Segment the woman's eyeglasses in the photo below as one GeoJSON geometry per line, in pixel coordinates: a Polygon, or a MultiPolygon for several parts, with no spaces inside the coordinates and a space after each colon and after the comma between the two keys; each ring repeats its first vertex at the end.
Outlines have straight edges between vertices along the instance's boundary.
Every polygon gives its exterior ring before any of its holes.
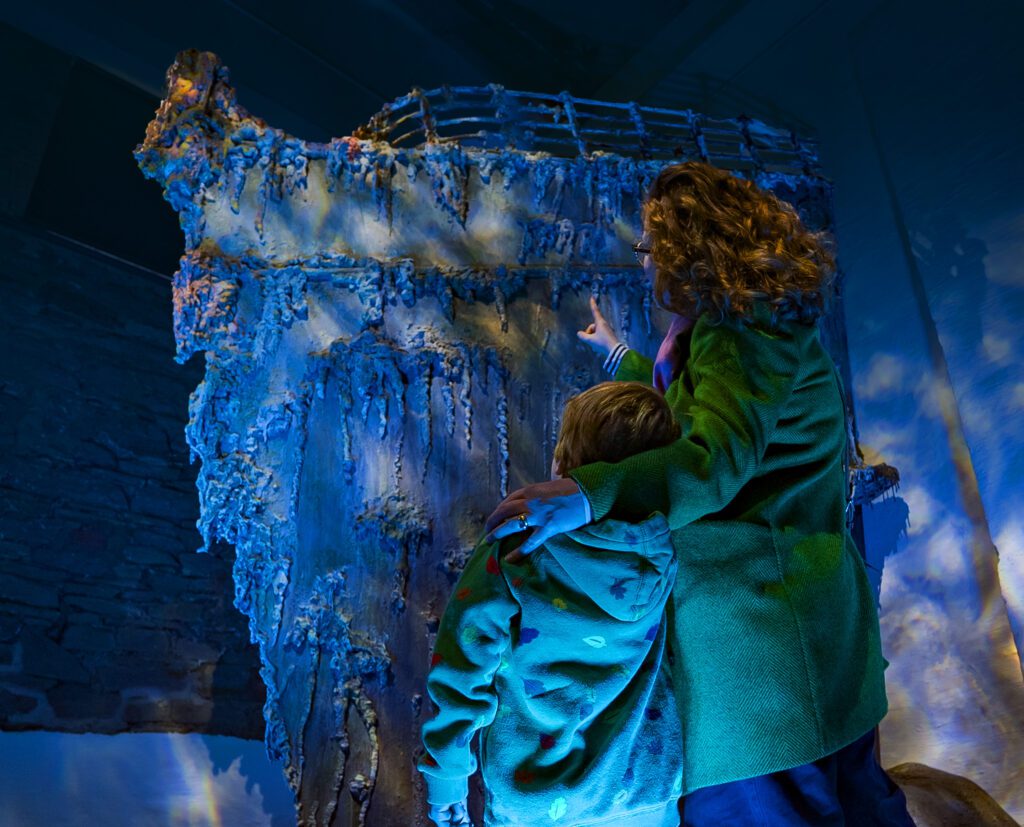
{"type": "Polygon", "coordinates": [[[651,254],[651,249],[641,241],[632,245],[632,249],[639,264],[643,266],[645,257],[651,254]]]}

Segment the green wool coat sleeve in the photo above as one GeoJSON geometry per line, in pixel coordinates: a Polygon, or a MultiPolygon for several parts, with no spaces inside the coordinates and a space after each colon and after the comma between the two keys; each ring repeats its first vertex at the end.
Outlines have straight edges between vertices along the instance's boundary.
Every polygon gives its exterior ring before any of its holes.
{"type": "Polygon", "coordinates": [[[614,381],[635,381],[650,385],[653,385],[653,373],[654,361],[630,348],[624,355],[613,377],[614,381]]]}
{"type": "Polygon", "coordinates": [[[762,320],[743,325],[729,320],[713,326],[704,315],[694,326],[689,355],[680,383],[682,392],[666,398],[683,425],[683,436],[671,445],[638,454],[617,463],[595,463],[577,468],[570,475],[588,498],[595,521],[607,516],[614,506],[617,511],[636,515],[658,510],[666,514],[673,531],[725,507],[748,480],[754,475],[794,386],[802,349],[786,326],[774,327],[762,320]]]}
{"type": "Polygon", "coordinates": [[[426,782],[428,804],[444,805],[462,801],[468,793],[468,778],[477,767],[470,745],[473,735],[493,721],[498,704],[493,681],[503,653],[510,641],[510,622],[519,610],[498,563],[498,545],[481,542],[467,563],[455,587],[440,624],[427,681],[427,690],[436,707],[436,715],[424,724],[422,734],[425,751],[418,767],[426,782]]]}

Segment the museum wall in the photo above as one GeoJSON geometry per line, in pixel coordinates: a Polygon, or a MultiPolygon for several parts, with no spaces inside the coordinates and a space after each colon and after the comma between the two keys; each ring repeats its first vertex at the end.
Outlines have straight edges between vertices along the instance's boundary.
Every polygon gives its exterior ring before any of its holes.
{"type": "Polygon", "coordinates": [[[44,729],[111,733],[132,730],[191,730],[255,737],[262,731],[262,687],[244,619],[233,609],[229,549],[197,554],[195,471],[180,440],[189,373],[176,368],[167,356],[170,335],[165,308],[170,286],[153,274],[85,252],[28,227],[3,222],[0,226],[4,291],[0,343],[5,360],[0,443],[5,459],[0,547],[0,709],[3,729],[44,729]]]}
{"type": "MultiPolygon", "coordinates": [[[[9,107],[1,148],[5,158],[0,221],[2,397],[0,431],[3,471],[0,480],[0,726],[6,730],[40,729],[108,733],[164,729],[260,737],[264,692],[245,620],[233,607],[230,550],[218,547],[200,556],[194,471],[181,438],[194,371],[173,365],[168,281],[154,272],[58,235],[66,215],[104,212],[107,225],[116,225],[132,206],[112,204],[103,189],[75,186],[93,175],[71,151],[81,109],[96,103],[77,99],[85,80],[101,74],[6,28],[1,56],[6,74],[31,67],[9,107]]],[[[118,153],[116,114],[109,121],[112,153],[118,153]]],[[[97,141],[85,138],[76,149],[87,153],[97,141]]]]}

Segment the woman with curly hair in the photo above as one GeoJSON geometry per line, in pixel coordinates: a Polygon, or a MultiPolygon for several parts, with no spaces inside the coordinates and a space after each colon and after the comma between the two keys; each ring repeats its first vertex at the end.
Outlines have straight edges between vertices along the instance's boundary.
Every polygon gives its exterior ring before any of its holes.
{"type": "Polygon", "coordinates": [[[912,825],[903,795],[877,764],[874,729],[887,710],[877,613],[861,557],[846,527],[846,421],[838,375],[818,336],[816,321],[825,308],[835,262],[823,235],[807,231],[792,207],[747,181],[706,164],[691,162],[664,168],[653,184],[643,209],[644,236],[635,247],[659,304],[675,315],[655,361],[622,345],[592,300],[594,322],[577,335],[606,356],[605,365],[616,380],[650,382],[663,393],[683,429],[677,442],[612,463],[598,462],[576,468],[567,479],[532,485],[509,494],[487,521],[493,539],[531,528],[518,553],[527,554],[551,536],[607,517],[639,521],[657,510],[667,516],[679,562],[670,615],[674,655],[673,678],[684,732],[683,813],[685,825],[912,825]]]}

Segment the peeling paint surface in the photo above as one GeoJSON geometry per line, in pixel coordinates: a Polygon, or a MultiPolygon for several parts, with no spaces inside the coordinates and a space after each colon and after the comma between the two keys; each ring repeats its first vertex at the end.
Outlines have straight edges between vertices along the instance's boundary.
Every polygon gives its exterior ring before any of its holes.
{"type": "MultiPolygon", "coordinates": [[[[582,152],[574,158],[429,140],[421,147],[401,148],[371,137],[341,137],[322,145],[293,138],[249,114],[236,101],[226,68],[209,53],[184,52],[168,72],[168,93],[135,156],[179,215],[186,246],[174,284],[174,326],[178,361],[204,355],[206,376],[191,396],[186,439],[201,467],[198,484],[204,542],[225,541],[235,546],[235,604],[249,619],[251,638],[259,645],[266,688],[266,746],[295,791],[300,824],[414,824],[424,811],[415,766],[424,679],[436,625],[452,583],[482,530],[483,517],[511,489],[547,477],[562,407],[569,396],[601,380],[599,360],[574,335],[588,318],[587,300],[594,295],[630,345],[653,355],[665,325],[629,247],[639,233],[639,199],[665,159],[582,152]]],[[[813,227],[831,227],[831,189],[821,177],[777,172],[762,164],[750,175],[795,205],[813,227]]],[[[823,332],[840,364],[845,341],[840,313],[823,332]]],[[[757,144],[757,122],[734,122],[736,141],[757,144]]],[[[573,98],[561,96],[564,117],[576,117],[573,98]]],[[[511,105],[507,92],[491,87],[498,105],[511,105]]]]}

